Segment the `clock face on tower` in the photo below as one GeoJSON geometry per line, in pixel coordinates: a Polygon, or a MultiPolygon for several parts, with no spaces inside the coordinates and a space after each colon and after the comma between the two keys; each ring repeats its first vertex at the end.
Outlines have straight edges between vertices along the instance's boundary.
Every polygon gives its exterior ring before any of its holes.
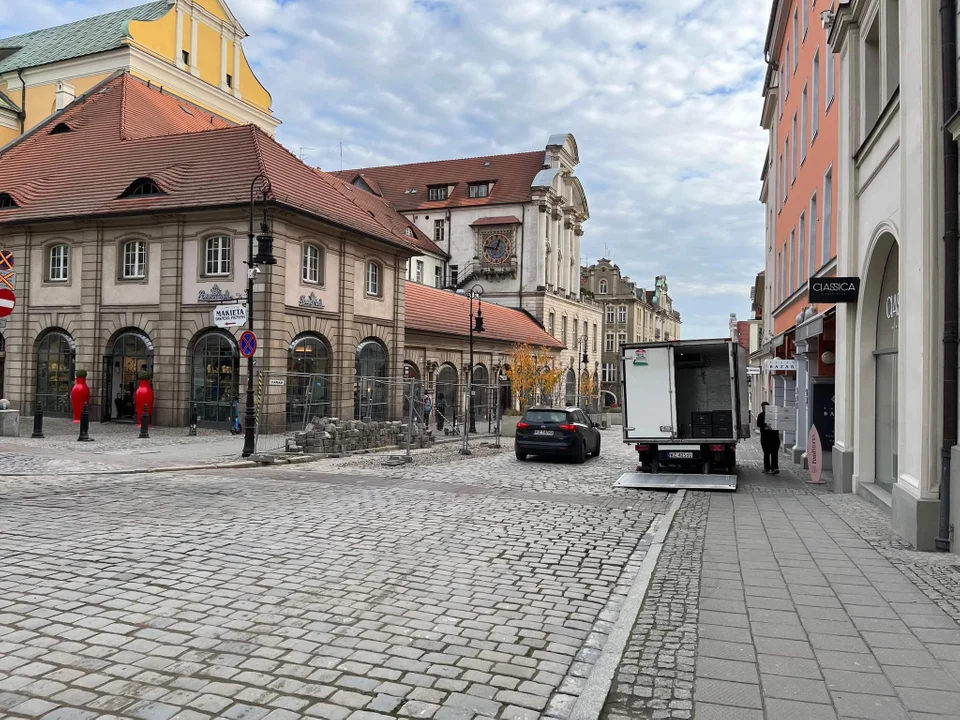
{"type": "Polygon", "coordinates": [[[510,245],[508,239],[503,235],[499,234],[495,234],[487,237],[484,243],[484,256],[487,262],[496,263],[502,263],[508,258],[510,251],[510,245]]]}

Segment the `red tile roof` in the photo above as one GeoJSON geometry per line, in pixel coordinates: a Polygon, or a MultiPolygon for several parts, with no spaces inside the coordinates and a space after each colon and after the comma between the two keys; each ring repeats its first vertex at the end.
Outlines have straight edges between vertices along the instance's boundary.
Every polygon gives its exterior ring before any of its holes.
{"type": "Polygon", "coordinates": [[[0,223],[248,204],[251,182],[259,173],[268,176],[272,189],[269,198],[277,203],[413,252],[422,251],[422,238],[408,238],[403,231],[409,223],[384,203],[375,210],[342,191],[342,183],[328,174],[308,166],[257,127],[234,125],[126,73],[108,80],[0,152],[0,192],[9,192],[19,207],[0,210],[0,223]],[[151,177],[165,194],[118,199],[123,190],[140,177],[151,177]],[[50,135],[50,129],[64,122],[72,131],[50,135]]]}
{"type": "Polygon", "coordinates": [[[371,178],[376,182],[384,197],[401,212],[471,206],[489,206],[508,203],[527,202],[531,200],[531,184],[544,165],[545,150],[521,153],[348,170],[335,173],[351,184],[360,175],[369,186],[371,178]],[[448,199],[443,201],[429,201],[428,185],[455,185],[448,199]],[[482,198],[469,198],[469,183],[495,182],[489,196],[482,198]],[[416,193],[407,192],[416,188],[416,193]]]}
{"type": "MultiPolygon", "coordinates": [[[[469,336],[470,301],[468,297],[409,281],[406,285],[405,325],[408,330],[460,336],[469,336]]],[[[559,349],[565,346],[551,335],[530,316],[522,311],[483,301],[482,308],[485,330],[481,338],[486,341],[499,341],[515,344],[525,343],[531,345],[559,349]]]]}
{"type": "Polygon", "coordinates": [[[471,226],[500,225],[521,224],[521,220],[513,216],[494,216],[492,217],[479,218],[469,225],[471,226]]]}

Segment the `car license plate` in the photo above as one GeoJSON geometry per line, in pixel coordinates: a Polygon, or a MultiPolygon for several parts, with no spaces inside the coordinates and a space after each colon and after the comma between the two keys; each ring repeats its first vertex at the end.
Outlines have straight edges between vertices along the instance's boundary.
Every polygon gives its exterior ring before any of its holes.
{"type": "Polygon", "coordinates": [[[668,452],[666,456],[670,459],[691,459],[694,457],[694,453],[691,451],[676,451],[672,452],[668,452]]]}
{"type": "Polygon", "coordinates": [[[552,430],[536,430],[533,435],[542,436],[551,436],[554,434],[552,430]]]}

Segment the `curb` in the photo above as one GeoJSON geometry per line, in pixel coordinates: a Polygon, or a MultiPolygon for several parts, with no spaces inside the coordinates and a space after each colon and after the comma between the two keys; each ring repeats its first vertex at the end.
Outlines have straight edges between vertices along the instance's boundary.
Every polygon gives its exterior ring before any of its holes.
{"type": "Polygon", "coordinates": [[[663,516],[651,539],[651,544],[640,566],[637,577],[630,589],[619,616],[598,658],[586,680],[584,687],[568,718],[572,720],[597,720],[601,715],[618,667],[623,657],[628,641],[641,610],[667,535],[686,494],[686,490],[679,490],[667,511],[663,516]]]}

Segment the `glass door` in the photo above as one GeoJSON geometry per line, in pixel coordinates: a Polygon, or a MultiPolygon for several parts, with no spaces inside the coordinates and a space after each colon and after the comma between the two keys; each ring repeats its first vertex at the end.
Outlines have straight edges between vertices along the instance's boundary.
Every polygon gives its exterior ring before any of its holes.
{"type": "Polygon", "coordinates": [[[897,436],[897,376],[898,356],[896,352],[876,353],[876,399],[875,476],[876,484],[888,492],[892,492],[892,487],[896,482],[898,474],[897,436]]]}

